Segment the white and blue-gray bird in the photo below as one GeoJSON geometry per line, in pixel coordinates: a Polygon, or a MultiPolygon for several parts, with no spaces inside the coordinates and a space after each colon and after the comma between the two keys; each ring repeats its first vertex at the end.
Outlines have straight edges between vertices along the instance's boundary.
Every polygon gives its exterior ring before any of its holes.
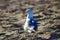
{"type": "Polygon", "coordinates": [[[38,27],[37,28],[37,23],[34,19],[33,14],[33,10],[31,9],[27,9],[26,11],[27,15],[25,24],[24,25],[24,30],[30,32],[28,33],[35,32],[36,31],[38,27]]]}

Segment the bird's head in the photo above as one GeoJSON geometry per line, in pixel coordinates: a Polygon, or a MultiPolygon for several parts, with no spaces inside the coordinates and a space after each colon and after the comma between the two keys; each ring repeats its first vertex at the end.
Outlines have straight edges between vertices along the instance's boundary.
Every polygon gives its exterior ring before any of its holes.
{"type": "Polygon", "coordinates": [[[31,9],[27,9],[26,11],[28,18],[31,18],[29,19],[33,18],[33,10],[31,9]]]}

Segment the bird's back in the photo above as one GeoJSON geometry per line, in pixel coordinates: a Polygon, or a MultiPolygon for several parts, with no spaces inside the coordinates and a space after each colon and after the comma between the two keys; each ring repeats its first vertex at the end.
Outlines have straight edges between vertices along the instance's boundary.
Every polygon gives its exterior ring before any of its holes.
{"type": "Polygon", "coordinates": [[[28,24],[30,28],[31,27],[34,27],[35,32],[37,29],[37,23],[34,19],[30,19],[28,24]]]}

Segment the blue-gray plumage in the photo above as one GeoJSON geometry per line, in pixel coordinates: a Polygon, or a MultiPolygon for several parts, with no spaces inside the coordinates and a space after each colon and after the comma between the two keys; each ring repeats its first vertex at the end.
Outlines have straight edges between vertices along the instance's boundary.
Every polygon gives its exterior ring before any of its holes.
{"type": "Polygon", "coordinates": [[[24,30],[28,31],[29,32],[36,31],[38,27],[37,28],[37,24],[36,20],[34,20],[33,14],[33,10],[31,9],[27,9],[26,12],[27,12],[27,16],[26,21],[24,26],[24,30]]]}

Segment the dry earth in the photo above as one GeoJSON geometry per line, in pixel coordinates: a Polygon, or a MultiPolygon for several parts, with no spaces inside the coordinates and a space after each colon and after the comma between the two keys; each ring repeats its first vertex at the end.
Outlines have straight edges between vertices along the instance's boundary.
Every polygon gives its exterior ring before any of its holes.
{"type": "Polygon", "coordinates": [[[60,0],[0,0],[0,40],[60,40],[60,0]],[[33,8],[34,13],[34,17],[38,23],[38,30],[34,33],[28,34],[30,33],[28,33],[23,30],[23,26],[25,21],[26,15],[25,10],[28,8],[33,8]]]}

